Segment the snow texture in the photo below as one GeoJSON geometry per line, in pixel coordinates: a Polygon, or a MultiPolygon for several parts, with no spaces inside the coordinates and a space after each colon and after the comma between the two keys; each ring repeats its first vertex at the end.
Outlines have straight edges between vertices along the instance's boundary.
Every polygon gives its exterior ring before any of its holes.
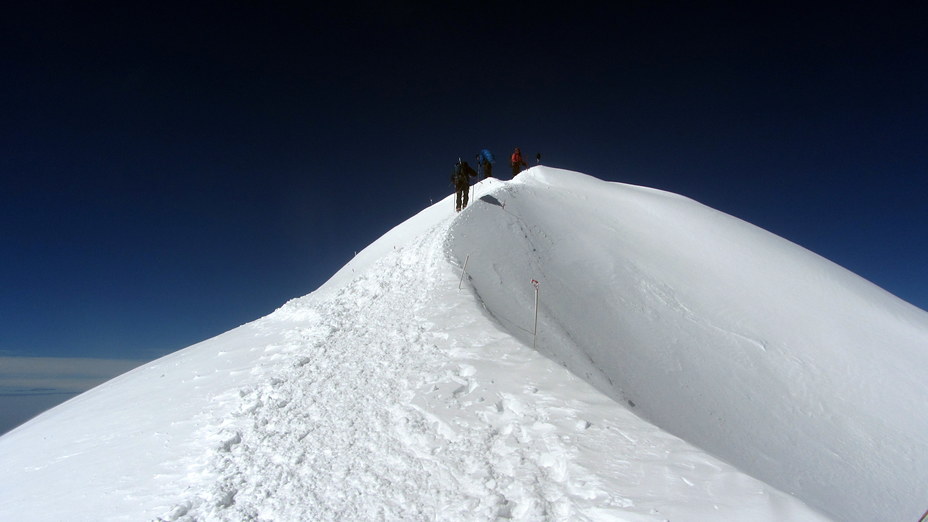
{"type": "Polygon", "coordinates": [[[721,521],[917,520],[927,502],[926,397],[915,373],[928,362],[928,315],[798,246],[678,195],[598,180],[567,171],[536,166],[509,182],[483,180],[470,207],[457,215],[452,196],[414,216],[373,243],[311,295],[292,300],[268,316],[135,369],[49,411],[0,438],[0,520],[514,520],[721,521]],[[534,336],[534,280],[539,284],[538,336],[534,336]]]}

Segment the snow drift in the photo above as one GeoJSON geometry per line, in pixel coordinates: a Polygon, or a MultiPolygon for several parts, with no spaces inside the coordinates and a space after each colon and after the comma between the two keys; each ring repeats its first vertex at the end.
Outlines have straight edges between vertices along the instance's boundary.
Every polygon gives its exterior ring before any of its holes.
{"type": "Polygon", "coordinates": [[[489,179],[478,184],[476,200],[462,214],[454,214],[452,196],[410,218],[365,249],[313,294],[291,301],[268,316],[133,370],[44,414],[0,438],[0,519],[61,520],[305,520],[312,519],[729,521],[823,520],[823,516],[796,497],[839,520],[912,520],[921,514],[926,481],[924,392],[914,374],[926,361],[928,315],[811,253],[738,220],[672,194],[598,180],[573,172],[537,167],[508,182],[489,179]],[[533,279],[540,281],[539,353],[532,349],[533,279]],[[458,290],[465,258],[469,276],[458,290]]]}
{"type": "Polygon", "coordinates": [[[541,282],[539,349],[656,424],[842,520],[914,520],[928,504],[928,396],[921,373],[928,365],[928,314],[825,259],[757,227],[674,194],[613,183],[562,170],[538,168],[485,198],[452,226],[453,249],[458,260],[466,259],[476,292],[494,316],[525,341],[531,342],[532,279],[541,282]]]}

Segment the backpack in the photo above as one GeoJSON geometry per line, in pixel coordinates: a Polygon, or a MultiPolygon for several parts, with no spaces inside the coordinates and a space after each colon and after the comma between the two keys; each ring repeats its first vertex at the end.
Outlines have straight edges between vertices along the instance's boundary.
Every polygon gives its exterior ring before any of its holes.
{"type": "Polygon", "coordinates": [[[477,177],[477,172],[465,161],[454,164],[451,177],[451,181],[455,186],[460,186],[469,184],[469,180],[468,177],[477,177]]]}
{"type": "MultiPolygon", "coordinates": [[[[467,162],[463,162],[461,166],[463,171],[466,176],[472,177],[476,177],[477,173],[467,162]]],[[[466,177],[465,180],[467,179],[466,177]]]]}
{"type": "Polygon", "coordinates": [[[476,177],[476,171],[465,162],[454,164],[451,180],[454,185],[459,186],[468,184],[468,176],[472,177],[476,177]]]}

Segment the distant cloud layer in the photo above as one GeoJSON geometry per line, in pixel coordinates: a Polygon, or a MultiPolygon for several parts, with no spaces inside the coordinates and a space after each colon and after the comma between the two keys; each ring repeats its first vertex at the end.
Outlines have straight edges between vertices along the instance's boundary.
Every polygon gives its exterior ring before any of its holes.
{"type": "Polygon", "coordinates": [[[0,357],[0,396],[48,395],[55,394],[73,394],[80,393],[96,386],[114,377],[141,365],[148,361],[137,360],[33,357],[0,357]]]}
{"type": "Polygon", "coordinates": [[[138,360],[0,356],[0,435],[35,416],[77,395],[149,361],[138,360]]]}

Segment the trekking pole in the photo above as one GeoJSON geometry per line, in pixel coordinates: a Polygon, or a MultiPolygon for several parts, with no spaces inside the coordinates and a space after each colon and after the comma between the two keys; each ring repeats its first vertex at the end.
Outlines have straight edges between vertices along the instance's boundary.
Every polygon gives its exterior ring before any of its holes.
{"type": "Polygon", "coordinates": [[[464,276],[466,273],[466,269],[467,263],[469,259],[469,254],[465,257],[465,262],[462,269],[462,272],[460,280],[458,289],[460,290],[461,288],[464,276]]]}
{"type": "Polygon", "coordinates": [[[536,279],[532,279],[532,284],[535,290],[534,318],[533,337],[533,350],[536,346],[537,336],[538,305],[539,289],[539,283],[536,279]]]}

